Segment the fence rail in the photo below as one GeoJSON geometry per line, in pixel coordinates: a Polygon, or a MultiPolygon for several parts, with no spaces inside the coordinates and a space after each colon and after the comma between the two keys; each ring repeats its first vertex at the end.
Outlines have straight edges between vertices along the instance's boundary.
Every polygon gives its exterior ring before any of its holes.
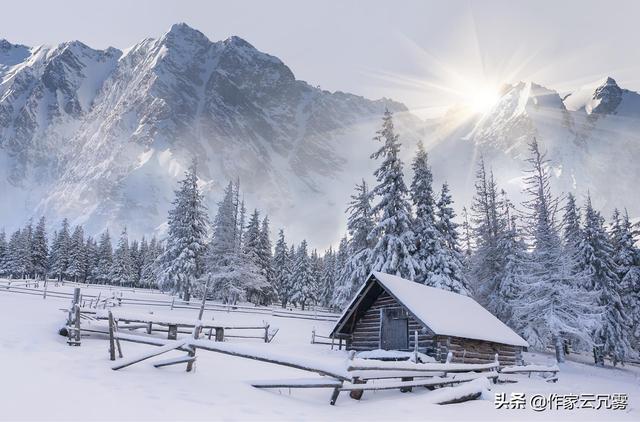
{"type": "MultiPolygon", "coordinates": [[[[200,305],[193,302],[185,302],[174,297],[170,299],[152,298],[136,298],[123,294],[127,292],[146,293],[156,291],[139,288],[135,289],[127,288],[121,289],[106,285],[102,288],[110,290],[111,295],[103,295],[101,291],[96,294],[83,293],[80,299],[82,307],[91,301],[97,301],[102,297],[102,301],[106,307],[108,300],[120,306],[125,305],[157,307],[175,309],[199,309],[200,305]]],[[[225,304],[207,300],[204,309],[209,311],[232,312],[266,315],[277,317],[333,322],[337,321],[339,314],[322,309],[316,309],[309,311],[283,309],[273,306],[254,306],[239,304],[225,304]]],[[[48,286],[55,282],[50,280],[46,283],[30,280],[0,280],[0,293],[5,292],[17,293],[56,298],[69,299],[73,297],[73,293],[56,290],[49,290],[48,286]],[[33,284],[38,287],[26,287],[33,284]]],[[[65,286],[97,288],[103,285],[64,282],[65,286]]]]}

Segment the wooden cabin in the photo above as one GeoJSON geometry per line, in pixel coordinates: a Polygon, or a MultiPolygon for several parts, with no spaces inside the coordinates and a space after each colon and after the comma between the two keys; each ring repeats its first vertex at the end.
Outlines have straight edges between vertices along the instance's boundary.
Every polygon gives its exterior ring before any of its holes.
{"type": "Polygon", "coordinates": [[[485,363],[494,361],[497,352],[501,366],[522,364],[522,349],[528,346],[527,342],[470,297],[417,283],[384,273],[374,272],[368,278],[344,312],[331,332],[331,337],[346,339],[347,349],[361,351],[381,349],[386,350],[413,351],[417,333],[418,351],[433,357],[438,361],[445,362],[448,352],[452,352],[452,362],[471,363],[485,363]]]}

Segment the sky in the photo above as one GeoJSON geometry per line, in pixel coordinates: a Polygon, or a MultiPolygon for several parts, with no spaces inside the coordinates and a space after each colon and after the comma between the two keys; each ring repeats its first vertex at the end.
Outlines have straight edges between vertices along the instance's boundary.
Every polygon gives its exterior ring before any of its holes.
{"type": "Polygon", "coordinates": [[[224,39],[232,35],[241,36],[259,49],[282,59],[293,71],[297,78],[331,91],[341,90],[372,98],[389,97],[403,102],[423,118],[437,115],[453,103],[474,101],[505,83],[531,80],[564,93],[608,75],[614,77],[622,87],[640,91],[640,50],[638,22],[640,1],[546,1],[342,1],[176,1],[156,0],[120,1],[22,1],[3,3],[0,18],[0,38],[28,45],[52,44],[78,39],[95,48],[115,47],[124,49],[147,37],[160,37],[173,23],[184,22],[206,34],[212,40],[224,39]]]}

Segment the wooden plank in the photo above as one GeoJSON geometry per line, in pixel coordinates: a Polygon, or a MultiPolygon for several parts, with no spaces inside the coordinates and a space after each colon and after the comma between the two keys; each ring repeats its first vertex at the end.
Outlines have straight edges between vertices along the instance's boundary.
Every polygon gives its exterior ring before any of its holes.
{"type": "Polygon", "coordinates": [[[343,382],[337,379],[327,378],[319,378],[317,379],[303,379],[281,380],[250,381],[252,386],[258,388],[334,388],[343,386],[343,382]]]}
{"type": "Polygon", "coordinates": [[[117,364],[112,367],[112,370],[118,370],[132,365],[170,351],[178,349],[186,345],[186,341],[171,341],[171,342],[152,350],[152,351],[136,356],[132,358],[121,361],[117,364]]]}
{"type": "Polygon", "coordinates": [[[187,356],[189,355],[181,357],[168,359],[160,361],[157,362],[152,365],[157,368],[173,365],[187,363],[195,361],[196,357],[194,356],[187,356]]]}
{"type": "Polygon", "coordinates": [[[311,367],[304,364],[284,360],[268,356],[259,356],[226,348],[227,344],[218,345],[218,343],[201,340],[196,341],[191,341],[187,343],[188,346],[196,348],[244,358],[270,363],[316,373],[342,380],[348,381],[351,380],[347,376],[324,369],[311,367]]]}

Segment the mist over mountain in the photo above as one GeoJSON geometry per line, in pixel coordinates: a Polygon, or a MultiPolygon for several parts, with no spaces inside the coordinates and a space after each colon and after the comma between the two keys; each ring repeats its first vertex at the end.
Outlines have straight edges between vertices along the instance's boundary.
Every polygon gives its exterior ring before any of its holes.
{"type": "Polygon", "coordinates": [[[324,91],[296,79],[290,69],[277,58],[261,52],[238,36],[214,43],[186,24],[176,24],[159,39],[146,39],[123,52],[116,49],[96,50],[76,41],[53,47],[27,47],[0,41],[0,183],[4,199],[0,219],[5,224],[19,223],[29,216],[43,214],[56,219],[67,215],[94,233],[108,227],[116,231],[125,224],[134,236],[161,231],[176,183],[194,156],[198,160],[199,176],[213,211],[224,185],[239,178],[249,207],[258,206],[269,213],[275,228],[286,223],[289,234],[298,240],[309,234],[320,245],[330,244],[340,233],[346,201],[353,185],[364,175],[372,174],[368,155],[377,147],[371,139],[386,108],[397,113],[398,124],[409,132],[420,127],[420,120],[409,114],[402,104],[386,99],[373,101],[349,93],[324,91]]]}
{"type": "Polygon", "coordinates": [[[554,178],[552,188],[556,194],[575,193],[580,201],[590,193],[595,206],[602,209],[607,217],[614,207],[627,208],[632,216],[640,215],[640,198],[635,182],[640,175],[640,94],[619,87],[613,78],[606,77],[561,98],[558,92],[531,82],[521,82],[504,87],[500,99],[486,114],[461,122],[455,109],[433,124],[427,137],[430,141],[430,153],[436,176],[449,181],[459,203],[469,203],[472,197],[475,170],[480,157],[491,167],[499,183],[516,203],[521,200],[523,171],[526,167],[527,145],[534,136],[547,153],[554,178]],[[452,159],[456,164],[452,170],[452,159]]]}
{"type": "Polygon", "coordinates": [[[54,220],[67,216],[94,233],[109,227],[114,232],[126,225],[133,237],[161,232],[176,184],[193,158],[197,159],[201,184],[213,212],[225,184],[239,178],[248,206],[261,208],[270,214],[273,227],[285,226],[293,241],[307,237],[320,248],[336,242],[344,232],[344,210],[354,184],[363,177],[371,181],[375,163],[368,156],[378,147],[372,139],[385,109],[393,110],[407,165],[419,137],[425,140],[437,182],[449,181],[457,206],[468,205],[473,194],[474,171],[481,155],[514,201],[519,201],[527,143],[535,136],[552,161],[555,192],[575,192],[582,198],[590,191],[595,205],[608,213],[614,206],[627,207],[633,216],[640,214],[640,197],[634,183],[640,175],[640,94],[620,88],[611,77],[581,88],[562,98],[557,92],[528,81],[505,86],[499,101],[486,114],[460,119],[463,112],[454,106],[443,118],[425,124],[400,103],[387,99],[371,100],[344,92],[328,92],[299,80],[280,59],[259,51],[239,36],[216,42],[186,24],[176,24],[159,39],[145,39],[125,51],[112,48],[98,51],[76,40],[55,46],[29,47],[0,40],[0,222],[10,228],[40,214],[54,220]]]}

